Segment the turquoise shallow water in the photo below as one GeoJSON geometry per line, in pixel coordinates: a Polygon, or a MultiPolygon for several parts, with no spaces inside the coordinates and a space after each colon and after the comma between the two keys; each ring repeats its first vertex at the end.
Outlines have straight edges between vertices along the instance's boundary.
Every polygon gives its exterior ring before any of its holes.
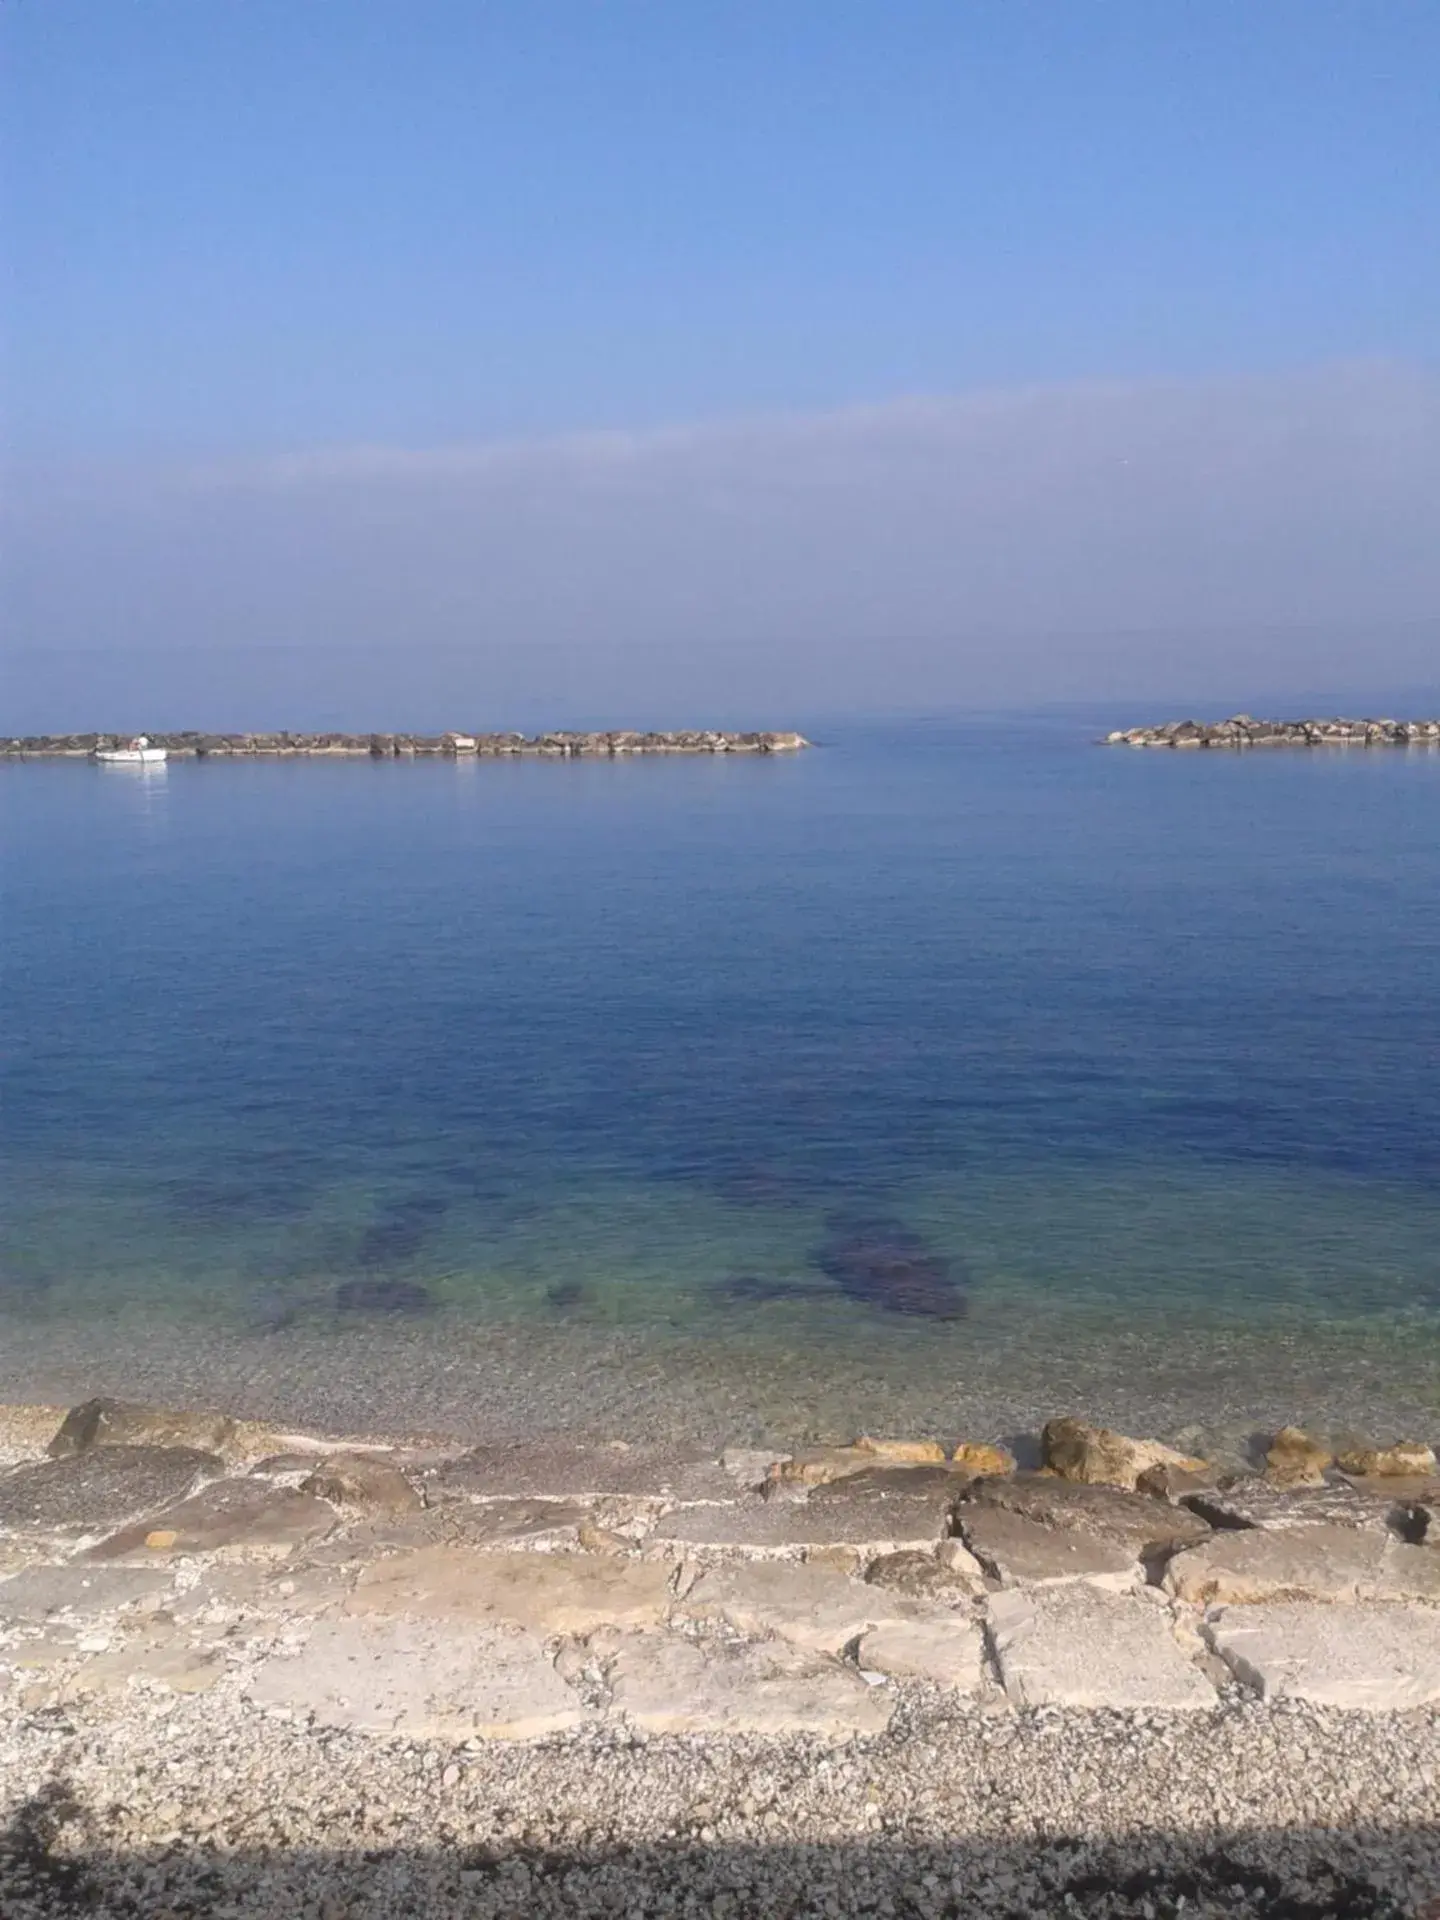
{"type": "Polygon", "coordinates": [[[1101,751],[1068,719],[847,731],[796,758],[599,763],[176,763],[158,777],[70,762],[3,765],[6,1077],[0,1358],[112,1356],[222,1347],[261,1378],[316,1350],[383,1401],[394,1355],[503,1336],[506,1353],[607,1354],[606,1366],[707,1383],[775,1378],[767,1394],[800,1422],[877,1368],[896,1400],[983,1368],[988,1407],[1054,1390],[1115,1397],[1117,1353],[1143,1375],[1295,1373],[1357,1415],[1357,1395],[1435,1404],[1440,1375],[1440,754],[1396,751],[1220,756],[1101,751]]]}

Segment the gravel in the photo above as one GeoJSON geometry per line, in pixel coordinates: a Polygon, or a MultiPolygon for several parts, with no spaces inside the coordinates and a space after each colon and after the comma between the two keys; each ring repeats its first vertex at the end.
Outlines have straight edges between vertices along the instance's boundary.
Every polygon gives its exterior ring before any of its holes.
{"type": "Polygon", "coordinates": [[[222,1690],[194,1700],[133,1689],[125,1696],[0,1720],[0,1913],[10,1920],[79,1912],[138,1920],[380,1920],[413,1913],[490,1920],[544,1920],[544,1916],[890,1916],[893,1920],[1075,1914],[1100,1917],[1288,1916],[1288,1920],[1417,1916],[1440,1895],[1440,1714],[1374,1716],[1263,1705],[1231,1688],[1213,1712],[1121,1714],[958,1706],[912,1688],[885,1736],[836,1749],[804,1740],[650,1737],[603,1728],[533,1745],[428,1746],[316,1731],[260,1713],[222,1690]]]}

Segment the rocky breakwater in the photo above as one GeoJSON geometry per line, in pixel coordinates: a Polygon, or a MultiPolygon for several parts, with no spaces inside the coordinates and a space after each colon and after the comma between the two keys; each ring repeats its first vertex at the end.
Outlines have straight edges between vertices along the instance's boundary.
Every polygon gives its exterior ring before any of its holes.
{"type": "MultiPolygon", "coordinates": [[[[712,730],[682,730],[661,732],[622,731],[584,732],[560,731],[540,734],[451,732],[435,735],[404,733],[351,734],[331,732],[203,733],[194,731],[149,733],[146,740],[173,758],[278,757],[346,757],[401,758],[419,756],[487,757],[613,758],[641,754],[763,754],[798,751],[812,744],[798,732],[776,731],[742,732],[712,730]]],[[[109,733],[13,737],[0,742],[0,756],[84,758],[128,744],[131,736],[109,733]]]]}
{"type": "Polygon", "coordinates": [[[1208,749],[1213,748],[1352,746],[1440,746],[1440,719],[1421,720],[1318,718],[1283,721],[1257,719],[1243,713],[1215,723],[1190,719],[1109,732],[1104,744],[1148,748],[1208,749]]]}

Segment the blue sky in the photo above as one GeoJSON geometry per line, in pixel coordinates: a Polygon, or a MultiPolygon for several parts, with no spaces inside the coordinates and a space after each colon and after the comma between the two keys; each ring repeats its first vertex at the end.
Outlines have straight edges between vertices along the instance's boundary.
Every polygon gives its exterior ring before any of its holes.
{"type": "MultiPolygon", "coordinates": [[[[1121,0],[766,0],[589,0],[11,0],[3,12],[6,435],[22,484],[10,631],[25,648],[78,643],[113,606],[138,646],[175,645],[205,584],[184,554],[197,474],[292,458],[288,523],[239,485],[208,537],[278,576],[250,631],[229,621],[225,644],[386,644],[386,629],[327,588],[348,542],[384,548],[395,523],[395,467],[354,455],[533,445],[564,466],[577,436],[747,431],[757,480],[796,421],[992,396],[1014,424],[1017,472],[1068,463],[1082,505],[1088,460],[1118,468],[1138,435],[1182,519],[1192,473],[1223,468],[1232,511],[1312,485],[1316,423],[1343,497],[1356,433],[1366,444],[1351,536],[1357,563],[1334,602],[1346,619],[1380,590],[1387,622],[1427,621],[1440,612],[1422,501],[1436,477],[1434,384],[1440,323],[1440,10],[1429,0],[1134,4],[1121,0]],[[1400,513],[1416,544],[1365,572],[1370,534],[1400,513]],[[1023,394],[1048,394],[1051,422],[1037,440],[1023,394]],[[1078,410],[1093,438],[1088,455],[1063,434],[1078,410]],[[1239,446],[1259,410],[1271,438],[1239,446]],[[111,498],[74,485],[104,470],[111,498]],[[1356,380],[1380,396],[1360,420],[1356,380]],[[1096,387],[1130,397],[1096,412],[1096,387]],[[1260,493],[1235,495],[1237,462],[1260,493]]],[[[736,644],[807,646],[846,615],[814,582],[857,531],[826,503],[852,480],[853,433],[769,504],[778,536],[756,593],[733,610],[736,644]]],[[[1255,562],[1256,592],[1174,607],[1199,623],[1319,619],[1305,586],[1304,543],[1336,541],[1335,505],[1286,526],[1281,573],[1255,562]]],[[[447,495],[435,470],[429,566],[474,628],[487,600],[464,555],[499,538],[468,467],[447,495]]],[[[1007,626],[1003,569],[987,573],[977,622],[944,525],[909,567],[937,583],[927,622],[908,601],[904,621],[962,649],[969,626],[1007,626]]],[[[538,468],[505,493],[503,541],[533,539],[536,573],[566,567],[578,540],[573,499],[547,494],[538,468]]],[[[886,434],[903,499],[984,484],[954,449],[886,434]]],[[[685,582],[663,550],[675,537],[637,507],[620,545],[649,556],[668,622],[684,645],[685,582]]],[[[705,533],[714,446],[665,482],[696,501],[685,535],[701,581],[720,563],[705,533]]],[[[1156,594],[1080,595],[1073,626],[1153,620],[1156,594]]],[[[887,535],[864,574],[854,647],[883,638],[887,535]]],[[[1038,525],[1028,496],[993,539],[1039,559],[1074,527],[1038,525]]],[[[525,571],[503,591],[505,646],[554,636],[526,611],[525,571]]],[[[1067,627],[1066,605],[1025,593],[1009,626],[1067,627]]],[[[595,597],[621,626],[644,612],[639,588],[595,597]]],[[[418,559],[400,539],[388,601],[399,610],[418,559]]],[[[431,608],[426,636],[453,645],[455,628],[431,608]]],[[[697,617],[697,648],[725,640],[697,617]]],[[[746,486],[727,441],[727,486],[746,486]]]]}

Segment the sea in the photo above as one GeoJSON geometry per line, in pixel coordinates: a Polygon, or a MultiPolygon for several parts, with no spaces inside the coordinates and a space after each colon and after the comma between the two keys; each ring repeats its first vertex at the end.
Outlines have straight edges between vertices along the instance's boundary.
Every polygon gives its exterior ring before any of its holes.
{"type": "Polygon", "coordinates": [[[814,749],[792,755],[601,760],[174,761],[158,770],[41,760],[0,764],[4,906],[0,1398],[67,1401],[94,1390],[190,1402],[349,1430],[763,1442],[879,1432],[1002,1438],[1066,1411],[1226,1449],[1286,1418],[1345,1433],[1440,1435],[1440,753],[1422,748],[1179,753],[1099,747],[1102,720],[1070,712],[816,727],[814,749]]]}

